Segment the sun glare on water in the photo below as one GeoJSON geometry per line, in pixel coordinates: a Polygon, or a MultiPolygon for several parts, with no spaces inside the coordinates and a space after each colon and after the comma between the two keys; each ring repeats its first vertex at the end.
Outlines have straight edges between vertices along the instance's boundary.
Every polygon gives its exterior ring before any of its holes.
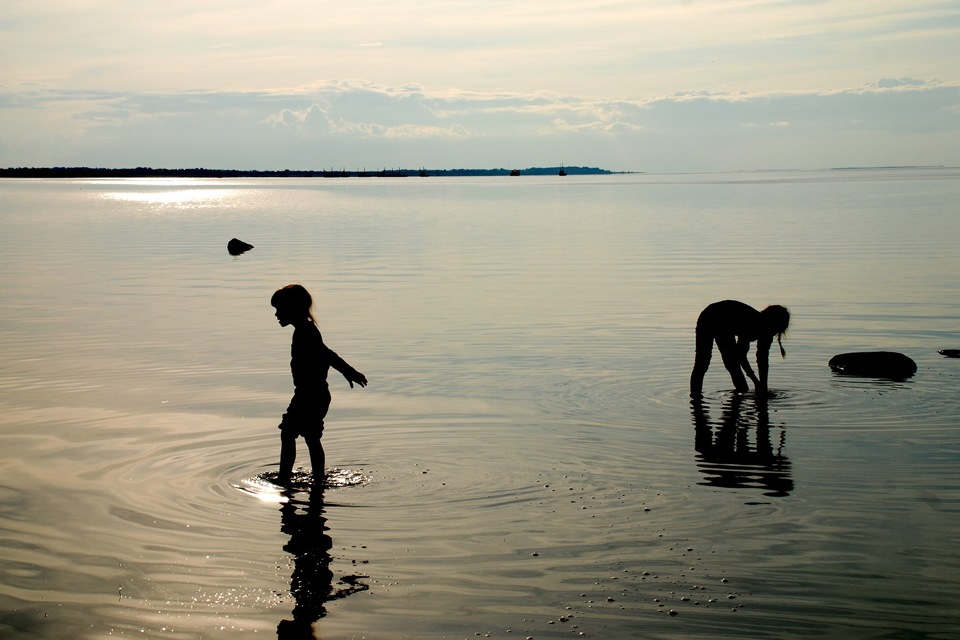
{"type": "Polygon", "coordinates": [[[231,196],[236,195],[236,190],[226,189],[199,189],[191,188],[173,190],[114,192],[104,193],[104,197],[114,200],[129,202],[138,202],[151,205],[189,207],[207,207],[217,205],[229,200],[231,196]]]}

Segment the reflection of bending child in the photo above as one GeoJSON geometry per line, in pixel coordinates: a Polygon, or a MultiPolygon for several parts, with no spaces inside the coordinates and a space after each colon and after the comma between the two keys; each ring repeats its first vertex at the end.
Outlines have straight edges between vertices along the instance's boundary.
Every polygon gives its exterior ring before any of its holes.
{"type": "Polygon", "coordinates": [[[365,388],[367,378],[352,367],[325,345],[311,312],[312,299],[308,291],[300,284],[290,284],[276,291],[271,298],[271,304],[276,310],[276,317],[281,326],[294,325],[291,352],[291,370],[296,391],[279,425],[281,432],[281,450],[278,483],[289,484],[296,455],[296,438],[302,435],[308,447],[315,482],[322,482],[325,474],[325,454],[321,442],[325,416],[330,405],[331,397],[327,381],[328,369],[332,367],[341,373],[353,388],[354,382],[365,388]]]}
{"type": "Polygon", "coordinates": [[[696,327],[696,351],[694,368],[690,380],[690,393],[693,398],[701,395],[704,376],[710,364],[714,340],[719,349],[723,362],[738,392],[746,392],[749,388],[744,376],[744,371],[754,383],[759,394],[766,394],[768,390],[768,353],[775,337],[780,345],[781,355],[785,355],[780,339],[789,326],[790,314],[786,308],[778,305],[771,305],[759,311],[739,301],[727,300],[708,305],[700,314],[696,327]],[[756,358],[759,376],[754,373],[747,359],[750,343],[757,341],[756,358]]]}

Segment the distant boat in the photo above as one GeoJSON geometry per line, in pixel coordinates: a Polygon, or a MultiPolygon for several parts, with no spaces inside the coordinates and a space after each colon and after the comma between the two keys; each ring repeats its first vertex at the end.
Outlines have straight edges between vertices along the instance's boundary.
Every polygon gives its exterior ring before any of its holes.
{"type": "Polygon", "coordinates": [[[429,175],[427,171],[423,168],[422,167],[419,171],[419,177],[428,177],[429,175]]]}
{"type": "Polygon", "coordinates": [[[520,176],[521,174],[520,170],[518,169],[514,169],[510,171],[510,176],[520,176]]]}
{"type": "Polygon", "coordinates": [[[561,165],[558,175],[562,177],[567,175],[567,173],[563,167],[561,165]]]}

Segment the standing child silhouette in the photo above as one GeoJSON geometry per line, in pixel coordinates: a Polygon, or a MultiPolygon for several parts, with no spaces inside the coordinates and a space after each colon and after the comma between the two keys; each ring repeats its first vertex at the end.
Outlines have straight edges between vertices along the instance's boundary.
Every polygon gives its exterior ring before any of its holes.
{"type": "Polygon", "coordinates": [[[281,449],[278,482],[283,485],[289,484],[296,456],[296,439],[302,435],[309,449],[314,482],[322,482],[325,476],[325,453],[321,443],[325,416],[329,408],[331,397],[327,381],[328,368],[333,367],[345,377],[352,388],[355,382],[364,388],[367,384],[367,378],[325,345],[311,312],[313,302],[310,294],[301,284],[290,284],[276,291],[271,298],[271,304],[276,310],[276,317],[281,326],[294,325],[291,352],[291,368],[295,392],[279,426],[281,433],[281,449]]]}

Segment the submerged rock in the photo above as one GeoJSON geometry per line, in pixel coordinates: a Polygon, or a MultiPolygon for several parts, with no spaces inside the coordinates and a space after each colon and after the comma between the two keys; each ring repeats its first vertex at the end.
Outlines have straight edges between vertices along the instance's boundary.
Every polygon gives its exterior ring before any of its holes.
{"type": "Polygon", "coordinates": [[[228,252],[234,256],[240,255],[253,248],[253,245],[240,240],[236,238],[232,238],[227,245],[228,252]]]}
{"type": "Polygon", "coordinates": [[[960,349],[942,349],[937,352],[946,357],[955,358],[960,358],[960,349]]]}
{"type": "Polygon", "coordinates": [[[897,380],[905,379],[913,375],[917,369],[916,363],[906,355],[896,352],[879,351],[875,352],[857,352],[840,354],[833,357],[828,364],[831,369],[840,374],[857,376],[881,378],[897,380]]]}

